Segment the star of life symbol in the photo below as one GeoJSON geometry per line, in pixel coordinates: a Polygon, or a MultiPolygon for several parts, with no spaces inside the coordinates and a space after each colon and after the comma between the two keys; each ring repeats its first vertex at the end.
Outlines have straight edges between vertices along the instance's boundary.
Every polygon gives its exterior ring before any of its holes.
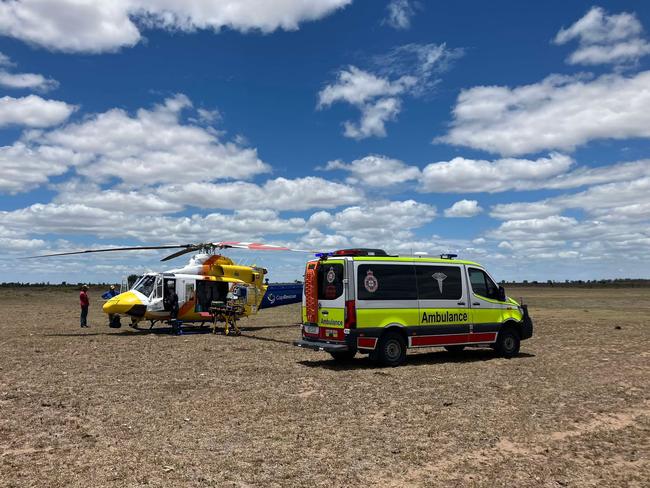
{"type": "Polygon", "coordinates": [[[447,277],[448,276],[441,272],[437,272],[432,275],[432,276],[438,283],[439,290],[442,295],[443,292],[443,282],[447,277]]]}
{"type": "Polygon", "coordinates": [[[330,267],[326,275],[327,282],[331,284],[332,283],[335,281],[336,276],[333,267],[330,267]]]}
{"type": "Polygon", "coordinates": [[[367,275],[364,280],[364,286],[367,291],[371,293],[373,293],[378,289],[379,283],[377,279],[371,270],[367,270],[367,275]]]}

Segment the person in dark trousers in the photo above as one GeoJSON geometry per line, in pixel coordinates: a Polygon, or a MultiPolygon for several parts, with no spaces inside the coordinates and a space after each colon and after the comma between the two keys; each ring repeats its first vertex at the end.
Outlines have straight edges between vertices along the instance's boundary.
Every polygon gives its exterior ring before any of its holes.
{"type": "Polygon", "coordinates": [[[168,310],[170,313],[170,319],[176,319],[178,315],[179,309],[178,296],[175,289],[175,281],[168,281],[166,284],[167,289],[165,290],[164,303],[165,310],[168,310]]]}
{"type": "Polygon", "coordinates": [[[172,319],[177,319],[178,317],[179,309],[178,296],[175,290],[175,289],[171,291],[170,302],[171,307],[170,314],[172,319]]]}
{"type": "MultiPolygon", "coordinates": [[[[109,327],[114,328],[119,328],[120,322],[119,316],[115,314],[108,314],[109,327]]],[[[109,290],[102,295],[102,299],[109,300],[118,295],[115,285],[111,285],[109,290]]]]}
{"type": "Polygon", "coordinates": [[[80,292],[80,305],[81,309],[80,322],[80,327],[84,328],[88,327],[87,323],[87,319],[89,304],[89,300],[87,292],[88,288],[86,285],[83,285],[80,292]]]}

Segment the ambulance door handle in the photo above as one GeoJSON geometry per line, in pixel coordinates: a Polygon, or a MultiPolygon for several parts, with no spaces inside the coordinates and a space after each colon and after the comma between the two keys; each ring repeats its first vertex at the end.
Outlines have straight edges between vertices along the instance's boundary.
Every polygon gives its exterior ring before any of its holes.
{"type": "Polygon", "coordinates": [[[457,302],[457,305],[465,305],[465,302],[461,301],[462,302],[457,302]]]}
{"type": "Polygon", "coordinates": [[[480,306],[480,302],[473,302],[472,305],[475,306],[480,306]]]}
{"type": "Polygon", "coordinates": [[[323,312],[322,310],[322,315],[328,315],[328,311],[324,310],[323,312]]]}

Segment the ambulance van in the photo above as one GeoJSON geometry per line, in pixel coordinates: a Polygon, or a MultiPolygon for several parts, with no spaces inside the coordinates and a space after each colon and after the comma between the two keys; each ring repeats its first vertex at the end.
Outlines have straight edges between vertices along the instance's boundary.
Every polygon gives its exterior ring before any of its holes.
{"type": "Polygon", "coordinates": [[[347,249],[321,255],[306,265],[302,305],[302,339],[293,343],[297,346],[330,353],[335,360],[350,360],[358,353],[366,353],[384,366],[397,366],[405,361],[407,348],[442,346],[455,354],[468,346],[491,346],[503,357],[512,357],[518,354],[521,340],[532,338],[533,324],[525,306],[506,296],[505,292],[482,266],[474,262],[455,259],[456,255],[443,255],[439,258],[390,256],[380,249],[347,249]]]}

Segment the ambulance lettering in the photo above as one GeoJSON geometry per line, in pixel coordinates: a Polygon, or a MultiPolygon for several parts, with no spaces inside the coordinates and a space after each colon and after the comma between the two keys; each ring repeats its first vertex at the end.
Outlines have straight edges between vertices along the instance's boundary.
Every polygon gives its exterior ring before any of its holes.
{"type": "Polygon", "coordinates": [[[421,323],[439,323],[468,322],[468,314],[463,312],[459,313],[455,313],[447,311],[442,313],[440,312],[431,313],[423,312],[421,323]]]}

